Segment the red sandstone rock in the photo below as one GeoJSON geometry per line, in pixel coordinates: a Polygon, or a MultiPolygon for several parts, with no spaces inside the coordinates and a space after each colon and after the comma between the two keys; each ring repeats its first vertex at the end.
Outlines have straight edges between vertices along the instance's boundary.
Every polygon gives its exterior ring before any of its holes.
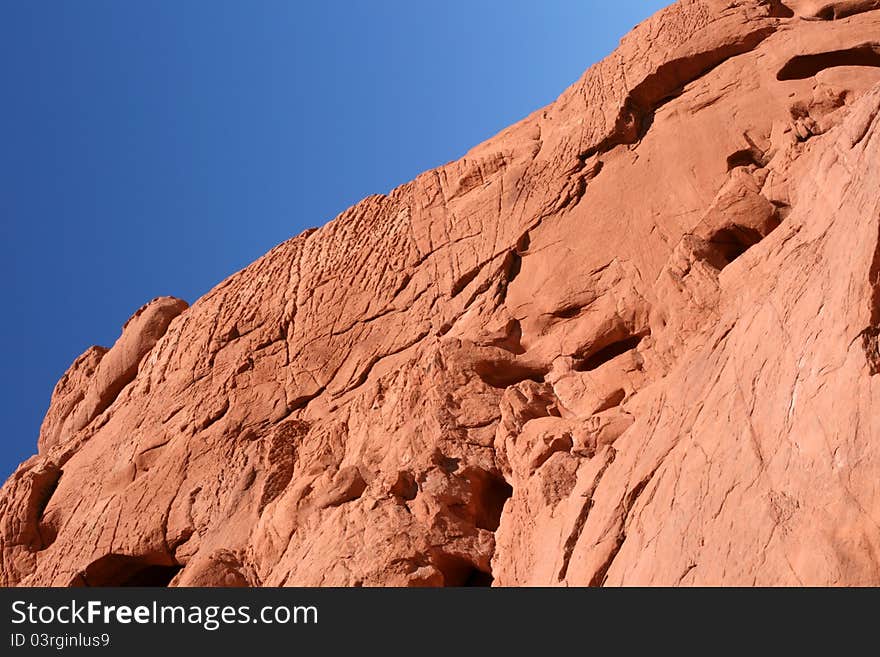
{"type": "Polygon", "coordinates": [[[138,312],[113,348],[87,350],[59,382],[40,435],[39,454],[22,464],[0,493],[0,581],[6,585],[104,585],[124,583],[198,585],[375,585],[878,584],[880,421],[871,408],[880,391],[880,3],[874,1],[683,0],[644,23],[555,102],[454,161],[383,196],[369,197],[325,226],[285,242],[187,308],[181,301],[159,299],[138,312]]]}

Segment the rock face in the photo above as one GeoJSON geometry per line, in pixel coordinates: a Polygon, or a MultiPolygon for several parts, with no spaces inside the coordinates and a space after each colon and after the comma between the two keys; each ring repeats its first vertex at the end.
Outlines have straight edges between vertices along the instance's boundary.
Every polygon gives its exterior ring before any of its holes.
{"type": "Polygon", "coordinates": [[[19,467],[0,493],[0,582],[6,585],[809,585],[880,584],[880,413],[880,262],[880,1],[682,0],[636,28],[610,57],[593,67],[556,101],[453,162],[384,195],[367,198],[325,226],[292,238],[188,307],[173,299],[159,299],[139,310],[111,350],[92,348],[75,362],[55,390],[35,455],[19,467]]]}

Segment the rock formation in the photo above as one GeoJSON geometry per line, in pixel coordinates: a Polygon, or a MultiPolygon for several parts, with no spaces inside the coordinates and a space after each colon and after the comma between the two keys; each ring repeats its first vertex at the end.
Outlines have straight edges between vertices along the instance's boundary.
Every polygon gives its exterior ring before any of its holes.
{"type": "Polygon", "coordinates": [[[880,585],[880,416],[871,410],[880,397],[880,56],[880,0],[682,0],[637,27],[608,58],[593,67],[559,99],[454,161],[388,193],[367,198],[326,225],[288,240],[190,306],[165,297],[140,309],[111,350],[94,347],[78,358],[56,387],[34,456],[19,467],[0,492],[0,583],[7,585],[662,585],[880,585]]]}

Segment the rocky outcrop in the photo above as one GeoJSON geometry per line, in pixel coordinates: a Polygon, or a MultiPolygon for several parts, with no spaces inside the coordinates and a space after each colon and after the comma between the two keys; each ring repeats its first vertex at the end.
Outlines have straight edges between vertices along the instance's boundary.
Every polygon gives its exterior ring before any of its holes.
{"type": "Polygon", "coordinates": [[[136,376],[141,359],[150,352],[165,332],[172,319],[188,308],[186,302],[165,296],[152,301],[137,311],[124,326],[122,335],[112,348],[92,347],[78,358],[56,386],[49,409],[42,426],[38,443],[41,453],[57,444],[62,437],[74,434],[89,424],[113,403],[119,394],[136,376]]]}
{"type": "Polygon", "coordinates": [[[40,453],[20,466],[0,493],[0,577],[5,585],[526,585],[879,584],[878,422],[871,411],[880,369],[880,5],[872,1],[682,0],[644,23],[553,103],[452,162],[384,195],[366,199],[323,227],[285,242],[187,308],[179,300],[159,299],[138,312],[110,351],[94,347],[76,361],[57,387],[40,436],[40,453]]]}

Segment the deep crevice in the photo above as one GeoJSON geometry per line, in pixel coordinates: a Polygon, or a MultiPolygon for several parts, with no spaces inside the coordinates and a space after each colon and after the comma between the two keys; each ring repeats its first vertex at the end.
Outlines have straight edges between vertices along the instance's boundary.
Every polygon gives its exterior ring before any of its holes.
{"type": "Polygon", "coordinates": [[[876,240],[871,264],[869,269],[868,276],[869,284],[871,288],[870,307],[870,323],[873,327],[880,325],[880,227],[878,227],[876,240]]]}
{"type": "Polygon", "coordinates": [[[626,539],[625,533],[619,533],[615,538],[615,542],[605,559],[599,566],[592,576],[588,583],[588,587],[594,588],[603,586],[607,579],[607,574],[622,546],[626,539]]]}
{"type": "Polygon", "coordinates": [[[522,256],[515,250],[510,252],[505,263],[505,277],[508,284],[512,283],[520,273],[522,268],[522,256]]]}
{"type": "Polygon", "coordinates": [[[482,270],[483,266],[481,265],[471,270],[460,277],[453,285],[451,291],[451,297],[454,298],[462,292],[479,274],[482,270]]]}
{"type": "Polygon", "coordinates": [[[304,408],[313,400],[319,396],[325,391],[327,386],[325,385],[320,387],[317,391],[311,394],[299,396],[295,398],[288,403],[288,413],[279,420],[283,420],[285,419],[296,410],[300,410],[304,408]]]}
{"type": "Polygon", "coordinates": [[[57,489],[60,479],[63,474],[63,470],[54,466],[44,470],[42,478],[37,481],[36,476],[33,484],[34,488],[34,493],[38,498],[36,501],[36,516],[38,520],[42,520],[45,511],[52,497],[57,489]]]}
{"type": "Polygon", "coordinates": [[[606,471],[614,461],[617,453],[612,446],[609,450],[601,467],[594,477],[591,487],[583,496],[585,500],[576,518],[573,526],[563,546],[563,562],[556,579],[561,583],[565,580],[574,550],[580,538],[594,504],[594,496],[606,471]]]}
{"type": "Polygon", "coordinates": [[[626,528],[627,520],[631,511],[639,497],[651,481],[658,468],[656,468],[628,492],[623,501],[623,511],[620,528],[615,538],[615,543],[603,562],[594,573],[587,586],[593,587],[604,586],[607,580],[608,572],[627,538],[626,528]]]}
{"type": "Polygon", "coordinates": [[[801,80],[813,77],[821,71],[829,68],[846,66],[869,67],[880,67],[880,44],[867,44],[858,47],[809,55],[800,55],[792,58],[780,69],[776,76],[778,81],[801,80]]]}
{"type": "Polygon", "coordinates": [[[229,398],[225,398],[220,407],[205,415],[196,426],[198,431],[203,431],[223,418],[229,410],[230,406],[229,398]]]}
{"type": "Polygon", "coordinates": [[[509,287],[519,275],[522,269],[522,255],[527,251],[530,240],[529,234],[527,231],[518,241],[513,250],[509,251],[505,256],[502,266],[502,279],[499,284],[498,295],[499,304],[505,301],[509,287]]]}

